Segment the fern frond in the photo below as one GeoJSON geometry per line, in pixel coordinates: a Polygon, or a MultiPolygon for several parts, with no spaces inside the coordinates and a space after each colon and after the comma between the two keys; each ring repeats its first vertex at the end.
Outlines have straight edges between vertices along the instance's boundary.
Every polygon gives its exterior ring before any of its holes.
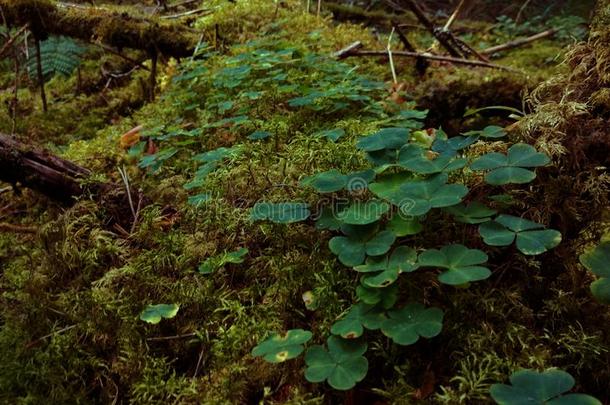
{"type": "MultiPolygon", "coordinates": [[[[41,42],[40,45],[42,71],[44,79],[49,80],[54,74],[60,74],[67,77],[71,75],[80,64],[82,60],[82,56],[87,49],[74,40],[68,37],[58,36],[51,36],[46,40],[41,42]]],[[[36,77],[36,49],[30,49],[30,57],[27,62],[27,66],[28,72],[32,77],[36,77]]]]}

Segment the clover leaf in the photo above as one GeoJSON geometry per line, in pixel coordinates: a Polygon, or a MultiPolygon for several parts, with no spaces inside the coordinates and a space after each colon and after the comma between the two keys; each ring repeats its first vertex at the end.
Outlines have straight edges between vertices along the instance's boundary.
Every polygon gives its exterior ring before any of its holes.
{"type": "Polygon", "coordinates": [[[236,251],[228,253],[226,252],[221,255],[208,258],[203,263],[202,262],[198,268],[199,273],[204,274],[210,274],[224,266],[226,264],[231,263],[238,264],[243,262],[249,250],[246,248],[241,248],[236,251]]]}
{"type": "Polygon", "coordinates": [[[327,339],[327,345],[328,349],[320,345],[314,345],[307,350],[305,357],[307,368],[305,372],[305,376],[308,381],[315,383],[327,381],[330,386],[338,390],[348,390],[354,387],[356,383],[364,379],[368,370],[368,362],[366,358],[362,356],[367,351],[367,346],[366,342],[359,340],[345,340],[333,335],[327,339]]]}
{"type": "Polygon", "coordinates": [[[257,130],[247,137],[250,140],[260,140],[265,139],[273,135],[271,132],[258,130],[257,130]]]}
{"type": "Polygon", "coordinates": [[[325,137],[333,142],[335,142],[341,137],[345,135],[345,130],[341,128],[335,128],[337,129],[326,130],[320,131],[314,134],[314,136],[319,137],[325,137]]]}
{"type": "Polygon", "coordinates": [[[390,205],[384,201],[376,200],[371,200],[365,202],[355,201],[347,208],[337,214],[337,218],[344,223],[354,225],[365,225],[373,223],[379,220],[383,215],[389,211],[390,205]]]}
{"type": "Polygon", "coordinates": [[[345,175],[334,169],[329,171],[319,173],[305,178],[301,180],[301,185],[310,186],[319,192],[324,193],[336,192],[346,188],[350,191],[356,191],[366,189],[368,185],[375,177],[375,172],[372,170],[366,170],[345,175]]]}
{"type": "Polygon", "coordinates": [[[373,256],[383,255],[388,251],[395,240],[395,236],[390,230],[382,231],[378,233],[374,233],[374,228],[367,226],[343,226],[342,229],[347,236],[335,236],[329,242],[329,248],[339,258],[340,262],[347,266],[352,267],[363,263],[365,259],[366,255],[373,256]]]}
{"type": "Polygon", "coordinates": [[[516,246],[519,251],[526,255],[537,255],[543,253],[556,246],[561,242],[561,235],[557,230],[547,229],[541,224],[517,217],[508,215],[499,215],[495,220],[484,223],[479,226],[479,231],[485,243],[491,246],[507,246],[512,244],[516,240],[516,246]]]}
{"type": "Polygon", "coordinates": [[[442,172],[448,172],[462,168],[466,163],[466,159],[460,158],[456,160],[454,152],[445,152],[440,154],[436,152],[424,149],[414,144],[410,144],[402,147],[399,152],[398,159],[398,164],[402,167],[419,174],[430,174],[442,172]]]}
{"type": "Polygon", "coordinates": [[[401,215],[394,215],[390,220],[387,225],[388,229],[392,231],[397,237],[401,237],[418,234],[423,229],[422,225],[417,218],[412,217],[408,218],[401,215]]]}
{"type": "Polygon", "coordinates": [[[434,267],[447,269],[437,277],[441,283],[452,285],[460,285],[488,278],[491,274],[490,269],[478,265],[487,262],[488,256],[483,251],[476,249],[470,249],[460,244],[443,246],[440,250],[434,249],[427,250],[420,254],[418,260],[419,265],[423,267],[434,267]]]}
{"type": "Polygon", "coordinates": [[[479,224],[491,220],[491,217],[497,213],[496,210],[489,208],[485,205],[477,201],[475,201],[467,205],[462,203],[449,207],[443,209],[453,215],[456,221],[469,224],[479,224]]]}
{"type": "Polygon", "coordinates": [[[469,136],[465,137],[461,136],[456,136],[449,138],[441,138],[437,137],[433,143],[431,149],[436,152],[441,153],[455,153],[461,150],[466,148],[471,145],[479,139],[475,136],[469,136]]]}
{"type": "Polygon", "coordinates": [[[392,308],[398,299],[398,284],[393,284],[388,287],[382,288],[374,288],[361,285],[357,286],[356,290],[356,294],[359,300],[364,303],[373,305],[376,304],[380,304],[385,309],[392,308]]]}
{"type": "Polygon", "coordinates": [[[251,210],[251,220],[255,221],[260,220],[269,220],[276,223],[292,223],[302,221],[308,218],[310,214],[310,211],[307,203],[292,203],[290,202],[274,203],[261,202],[254,205],[254,206],[251,210]]]}
{"type": "Polygon", "coordinates": [[[460,202],[464,196],[468,193],[468,188],[460,184],[447,184],[448,176],[445,172],[434,176],[429,179],[409,182],[402,184],[396,192],[385,194],[389,196],[389,201],[398,206],[402,214],[416,216],[425,214],[433,208],[440,208],[454,205],[460,202]]]}
{"type": "Polygon", "coordinates": [[[601,278],[592,283],[590,287],[593,295],[601,302],[606,304],[610,304],[610,242],[604,242],[591,251],[580,256],[580,262],[589,270],[601,278]]]}
{"type": "Polygon", "coordinates": [[[341,319],[333,324],[331,328],[331,333],[338,335],[346,339],[354,339],[362,336],[364,329],[375,330],[380,328],[382,322],[386,319],[384,311],[381,307],[364,303],[359,303],[352,306],[347,314],[341,319]]]}
{"type": "Polygon", "coordinates": [[[383,334],[389,337],[396,343],[400,345],[411,345],[418,341],[420,337],[430,338],[436,336],[442,331],[443,311],[438,308],[425,308],[421,303],[411,303],[400,309],[392,310],[388,311],[388,319],[382,322],[381,329],[383,334]]]}
{"type": "Polygon", "coordinates": [[[501,138],[507,135],[505,129],[499,126],[495,126],[491,125],[493,126],[488,126],[481,130],[468,131],[463,135],[472,136],[480,136],[484,138],[501,138]]]}
{"type": "Polygon", "coordinates": [[[256,346],[251,352],[252,356],[261,357],[266,361],[272,363],[280,363],[296,357],[302,353],[304,349],[303,345],[311,339],[312,333],[302,329],[294,329],[286,332],[283,336],[279,334],[274,334],[256,346]]]}
{"type": "Polygon", "coordinates": [[[490,170],[485,176],[485,180],[488,184],[495,185],[503,185],[512,183],[521,184],[527,183],[533,180],[536,176],[535,172],[525,168],[529,168],[543,166],[551,162],[547,155],[537,152],[535,148],[527,144],[520,143],[514,145],[509,148],[507,155],[499,153],[490,153],[482,156],[475,160],[470,166],[472,170],[490,170]]]}
{"type": "Polygon", "coordinates": [[[362,284],[368,287],[379,288],[386,287],[396,281],[401,273],[415,271],[419,267],[417,263],[417,254],[414,249],[404,246],[399,246],[389,255],[381,257],[371,257],[367,259],[366,264],[354,267],[355,270],[362,273],[377,273],[363,277],[362,284]]]}
{"type": "Polygon", "coordinates": [[[523,370],[516,372],[510,376],[510,381],[512,385],[500,384],[492,384],[490,391],[492,397],[499,405],[520,405],[524,404],[541,405],[601,405],[601,402],[591,396],[583,394],[564,394],[572,389],[575,384],[573,377],[568,373],[564,371],[555,369],[550,369],[542,372],[538,372],[534,370],[523,370]]]}
{"type": "Polygon", "coordinates": [[[356,143],[357,148],[366,152],[371,152],[380,151],[385,149],[394,150],[400,149],[409,139],[409,131],[404,128],[384,128],[371,135],[362,138],[356,143]]]}
{"type": "Polygon", "coordinates": [[[139,317],[142,321],[153,324],[159,323],[163,318],[170,319],[176,316],[178,312],[179,308],[179,304],[157,304],[155,305],[148,305],[141,313],[139,317]]]}

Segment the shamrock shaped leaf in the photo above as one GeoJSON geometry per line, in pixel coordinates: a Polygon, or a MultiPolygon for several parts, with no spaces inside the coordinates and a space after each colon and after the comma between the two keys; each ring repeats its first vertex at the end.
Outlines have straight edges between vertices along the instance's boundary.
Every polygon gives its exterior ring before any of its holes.
{"type": "Polygon", "coordinates": [[[410,235],[414,235],[420,232],[423,228],[421,224],[417,218],[412,217],[410,218],[404,217],[401,215],[394,215],[388,223],[388,229],[392,231],[397,237],[402,237],[410,235]]]}
{"type": "Polygon", "coordinates": [[[364,226],[343,226],[342,229],[347,236],[335,236],[329,242],[329,248],[339,258],[340,262],[349,267],[356,266],[364,262],[366,255],[373,256],[383,255],[388,251],[395,240],[394,234],[390,231],[384,231],[377,233],[372,233],[370,227],[364,226]]]}
{"type": "Polygon", "coordinates": [[[543,253],[556,246],[561,242],[561,235],[557,230],[545,229],[543,225],[518,217],[507,215],[499,215],[495,220],[484,223],[479,226],[479,231],[485,243],[491,246],[507,246],[511,244],[516,240],[517,249],[526,255],[537,255],[543,253]]]}
{"type": "Polygon", "coordinates": [[[389,337],[396,343],[400,345],[411,345],[418,341],[420,336],[427,338],[435,337],[442,331],[443,311],[438,308],[425,308],[422,304],[416,303],[411,303],[400,309],[392,310],[388,312],[388,319],[382,322],[381,329],[383,334],[389,337]]]}
{"type": "Polygon", "coordinates": [[[174,317],[177,313],[179,309],[179,304],[157,304],[155,305],[148,305],[141,313],[139,317],[142,321],[153,324],[156,324],[160,322],[162,318],[170,319],[174,317]]]}
{"type": "Polygon", "coordinates": [[[415,179],[412,174],[404,172],[397,173],[385,174],[378,177],[374,183],[369,184],[369,190],[380,198],[390,201],[398,200],[398,193],[401,187],[406,184],[411,182],[415,179]]]}
{"type": "Polygon", "coordinates": [[[466,163],[466,158],[455,159],[455,153],[447,152],[440,154],[436,152],[424,149],[414,144],[410,144],[402,147],[399,152],[398,159],[398,165],[418,174],[430,174],[442,172],[448,172],[462,168],[466,163]]]}
{"type": "Polygon", "coordinates": [[[368,185],[375,177],[375,172],[372,170],[368,170],[345,175],[334,169],[329,171],[323,172],[310,176],[306,177],[301,181],[301,185],[310,186],[319,192],[324,193],[336,192],[346,188],[350,191],[356,191],[366,189],[368,185]]]}
{"type": "Polygon", "coordinates": [[[469,131],[463,134],[469,136],[480,136],[484,138],[501,138],[506,136],[506,132],[503,127],[497,126],[492,126],[494,125],[486,127],[482,130],[469,131]]]}
{"type": "Polygon", "coordinates": [[[226,264],[231,263],[238,264],[243,262],[248,252],[248,248],[241,248],[236,251],[228,253],[226,252],[219,256],[211,257],[207,259],[199,266],[198,271],[202,274],[210,274],[222,267],[226,264]]]}
{"type": "Polygon", "coordinates": [[[335,209],[328,207],[324,207],[321,211],[317,216],[315,225],[316,229],[321,230],[327,229],[330,230],[338,230],[343,225],[341,221],[338,220],[335,214],[335,209]]]}
{"type": "Polygon", "coordinates": [[[448,270],[438,276],[439,282],[450,285],[462,285],[474,281],[478,281],[488,278],[491,274],[490,269],[478,265],[486,262],[488,257],[483,251],[476,249],[470,249],[460,244],[443,246],[440,250],[434,249],[430,249],[425,251],[419,255],[418,262],[420,266],[443,268],[448,270]]]}
{"type": "Polygon", "coordinates": [[[489,221],[497,212],[496,210],[489,208],[485,205],[477,201],[475,201],[467,205],[462,203],[449,207],[443,209],[453,215],[456,221],[469,224],[478,224],[489,221]]]}
{"type": "Polygon", "coordinates": [[[551,162],[547,155],[537,152],[535,148],[528,144],[518,143],[509,148],[507,155],[499,153],[490,153],[482,156],[475,160],[470,166],[472,170],[490,170],[485,176],[485,180],[488,184],[495,185],[503,185],[513,183],[518,184],[522,184],[530,182],[536,177],[535,173],[527,168],[543,166],[551,162]]]}
{"type": "Polygon", "coordinates": [[[361,138],[356,144],[357,148],[366,152],[371,152],[380,151],[385,149],[394,150],[400,149],[409,139],[409,131],[404,128],[384,128],[369,136],[361,138]]]}
{"type": "Polygon", "coordinates": [[[468,192],[468,188],[460,184],[447,184],[448,176],[445,172],[434,176],[427,180],[411,181],[400,186],[397,192],[390,194],[389,201],[398,206],[402,214],[416,216],[425,214],[433,208],[437,208],[451,206],[459,203],[468,192]]]}
{"type": "Polygon", "coordinates": [[[261,357],[266,361],[272,363],[280,363],[296,357],[302,353],[304,349],[303,345],[311,339],[313,333],[300,329],[288,330],[283,336],[279,334],[274,334],[256,346],[251,352],[252,356],[261,357]]]}
{"type": "Polygon", "coordinates": [[[541,405],[601,405],[601,402],[591,396],[583,394],[564,394],[572,389],[575,384],[573,377],[568,373],[561,370],[554,369],[550,369],[542,372],[538,372],[534,370],[521,370],[511,375],[510,380],[512,385],[498,384],[492,384],[490,391],[492,397],[499,405],[520,405],[524,404],[541,405]]]}
{"type": "Polygon", "coordinates": [[[443,154],[444,153],[452,153],[454,154],[459,151],[466,148],[472,144],[477,141],[478,137],[474,136],[469,136],[465,137],[461,136],[454,136],[456,137],[446,138],[445,139],[437,137],[433,143],[431,149],[436,152],[443,154]]]}
{"type": "Polygon", "coordinates": [[[375,330],[380,328],[382,322],[386,319],[383,309],[375,305],[371,305],[364,303],[359,303],[352,306],[346,316],[333,324],[331,328],[331,333],[338,335],[346,339],[354,339],[362,336],[364,329],[375,330]]]}
{"type": "Polygon", "coordinates": [[[398,296],[398,287],[397,283],[385,288],[373,288],[362,285],[357,286],[356,290],[356,294],[359,300],[364,303],[373,305],[376,304],[380,304],[385,310],[393,307],[397,300],[398,296]]]}
{"type": "Polygon", "coordinates": [[[341,128],[337,128],[337,129],[326,130],[320,131],[314,134],[314,136],[319,137],[325,137],[333,142],[335,142],[341,137],[345,135],[345,130],[341,128]]]}
{"type": "Polygon", "coordinates": [[[366,342],[359,340],[345,340],[333,335],[327,339],[328,350],[320,345],[315,345],[309,348],[305,356],[305,360],[307,367],[305,374],[306,379],[310,382],[316,383],[320,382],[327,381],[330,386],[338,390],[348,390],[354,387],[356,383],[364,379],[368,370],[368,362],[366,358],[362,356],[367,351],[367,346],[366,342]]]}
{"type": "Polygon", "coordinates": [[[254,206],[251,210],[251,218],[253,221],[262,220],[269,220],[276,223],[292,223],[302,221],[308,218],[310,213],[307,203],[292,203],[290,202],[274,203],[261,202],[254,205],[254,206]]]}
{"type": "Polygon", "coordinates": [[[365,225],[373,223],[379,220],[383,215],[389,211],[390,205],[383,201],[375,200],[371,200],[366,202],[355,201],[347,208],[339,213],[338,213],[337,218],[344,223],[354,225],[365,225]]]}
{"type": "Polygon", "coordinates": [[[388,255],[381,257],[371,257],[367,259],[366,264],[354,267],[356,271],[364,273],[378,273],[371,275],[365,276],[361,283],[367,287],[378,288],[386,287],[396,281],[400,273],[415,271],[419,267],[417,263],[417,254],[414,249],[404,246],[400,246],[393,250],[392,255],[388,255]]]}
{"type": "Polygon", "coordinates": [[[592,283],[590,287],[593,295],[601,302],[606,304],[610,304],[610,242],[604,242],[591,251],[580,256],[580,261],[587,269],[591,271],[600,278],[592,283]]]}

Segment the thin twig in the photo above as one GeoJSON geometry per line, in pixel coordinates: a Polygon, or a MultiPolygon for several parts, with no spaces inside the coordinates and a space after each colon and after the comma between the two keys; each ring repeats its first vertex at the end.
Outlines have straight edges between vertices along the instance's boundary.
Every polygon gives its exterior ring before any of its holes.
{"type": "Polygon", "coordinates": [[[164,341],[180,339],[184,338],[193,337],[197,335],[197,334],[198,333],[195,332],[191,333],[179,335],[169,336],[156,337],[148,338],[145,340],[150,341],[164,341]]]}
{"type": "Polygon", "coordinates": [[[133,202],[131,194],[131,190],[129,182],[129,178],[124,167],[122,168],[118,168],[118,170],[125,186],[127,194],[129,205],[135,222],[136,216],[136,211],[133,202]]]}
{"type": "Polygon", "coordinates": [[[91,43],[96,46],[97,46],[106,51],[122,58],[136,65],[140,68],[149,71],[151,70],[140,62],[125,55],[117,51],[110,47],[100,43],[94,42],[91,43]]]}
{"type": "Polygon", "coordinates": [[[387,50],[390,66],[393,80],[394,84],[397,84],[398,82],[396,73],[393,61],[391,46],[391,43],[395,29],[394,27],[393,27],[388,39],[387,50]]]}
{"type": "Polygon", "coordinates": [[[61,329],[57,331],[48,334],[26,344],[26,348],[30,348],[34,346],[43,340],[56,335],[63,333],[72,329],[76,327],[77,326],[76,324],[61,329]]]}
{"type": "Polygon", "coordinates": [[[25,233],[34,234],[37,232],[37,228],[28,226],[17,225],[4,222],[0,222],[0,231],[5,232],[25,233]]]}
{"type": "Polygon", "coordinates": [[[451,26],[457,17],[457,16],[463,7],[465,3],[465,0],[461,0],[457,7],[453,13],[448,20],[443,28],[445,31],[449,30],[451,26]]]}
{"type": "Polygon", "coordinates": [[[484,55],[490,55],[502,51],[515,48],[526,45],[540,39],[551,37],[557,33],[557,29],[550,29],[526,38],[519,39],[508,42],[504,44],[484,49],[480,53],[484,55]]]}
{"type": "Polygon", "coordinates": [[[3,46],[0,50],[0,59],[4,54],[12,45],[27,28],[29,26],[26,24],[17,31],[14,36],[9,39],[3,46]]]}
{"type": "Polygon", "coordinates": [[[317,12],[316,14],[318,18],[320,17],[321,7],[321,0],[318,0],[317,3],[317,12]]]}
{"type": "Polygon", "coordinates": [[[185,12],[172,15],[162,16],[159,18],[164,19],[178,19],[184,17],[201,14],[208,13],[206,14],[210,14],[214,11],[213,10],[206,8],[199,8],[201,9],[196,9],[187,11],[185,12]]]}
{"type": "MultiPolygon", "coordinates": [[[[520,73],[518,70],[504,66],[499,65],[475,60],[471,60],[446,56],[410,52],[406,51],[394,51],[393,54],[397,56],[416,58],[424,58],[426,59],[440,61],[466,65],[482,67],[498,69],[520,73]]],[[[387,56],[387,51],[367,50],[357,51],[347,53],[342,55],[342,58],[358,56],[387,56]]]]}
{"type": "Polygon", "coordinates": [[[197,375],[199,371],[200,367],[203,357],[205,347],[202,347],[201,351],[200,352],[196,366],[196,368],[193,374],[193,378],[195,378],[197,375]]]}
{"type": "Polygon", "coordinates": [[[517,15],[515,19],[515,23],[518,24],[521,18],[522,14],[528,5],[531,1],[532,0],[526,0],[520,8],[517,15]]]}

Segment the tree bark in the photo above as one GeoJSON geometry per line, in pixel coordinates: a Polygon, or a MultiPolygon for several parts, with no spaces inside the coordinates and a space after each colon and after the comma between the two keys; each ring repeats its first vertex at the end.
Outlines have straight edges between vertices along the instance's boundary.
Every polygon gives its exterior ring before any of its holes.
{"type": "MultiPolygon", "coordinates": [[[[53,199],[63,203],[71,203],[74,198],[83,194],[84,190],[81,186],[81,181],[85,179],[90,175],[90,171],[71,162],[56,156],[44,150],[29,146],[7,135],[0,134],[0,180],[16,185],[20,185],[42,193],[53,199]]],[[[105,187],[102,183],[93,187],[100,190],[105,187]]]]}
{"type": "Polygon", "coordinates": [[[89,42],[92,38],[105,44],[119,48],[131,48],[149,51],[157,50],[166,56],[181,57],[191,56],[198,39],[198,35],[194,34],[182,25],[161,20],[155,17],[146,18],[128,14],[124,12],[117,12],[107,8],[76,5],[45,0],[0,0],[0,5],[9,24],[13,26],[19,26],[27,24],[37,39],[44,40],[49,35],[62,35],[80,39],[89,42]]]}

